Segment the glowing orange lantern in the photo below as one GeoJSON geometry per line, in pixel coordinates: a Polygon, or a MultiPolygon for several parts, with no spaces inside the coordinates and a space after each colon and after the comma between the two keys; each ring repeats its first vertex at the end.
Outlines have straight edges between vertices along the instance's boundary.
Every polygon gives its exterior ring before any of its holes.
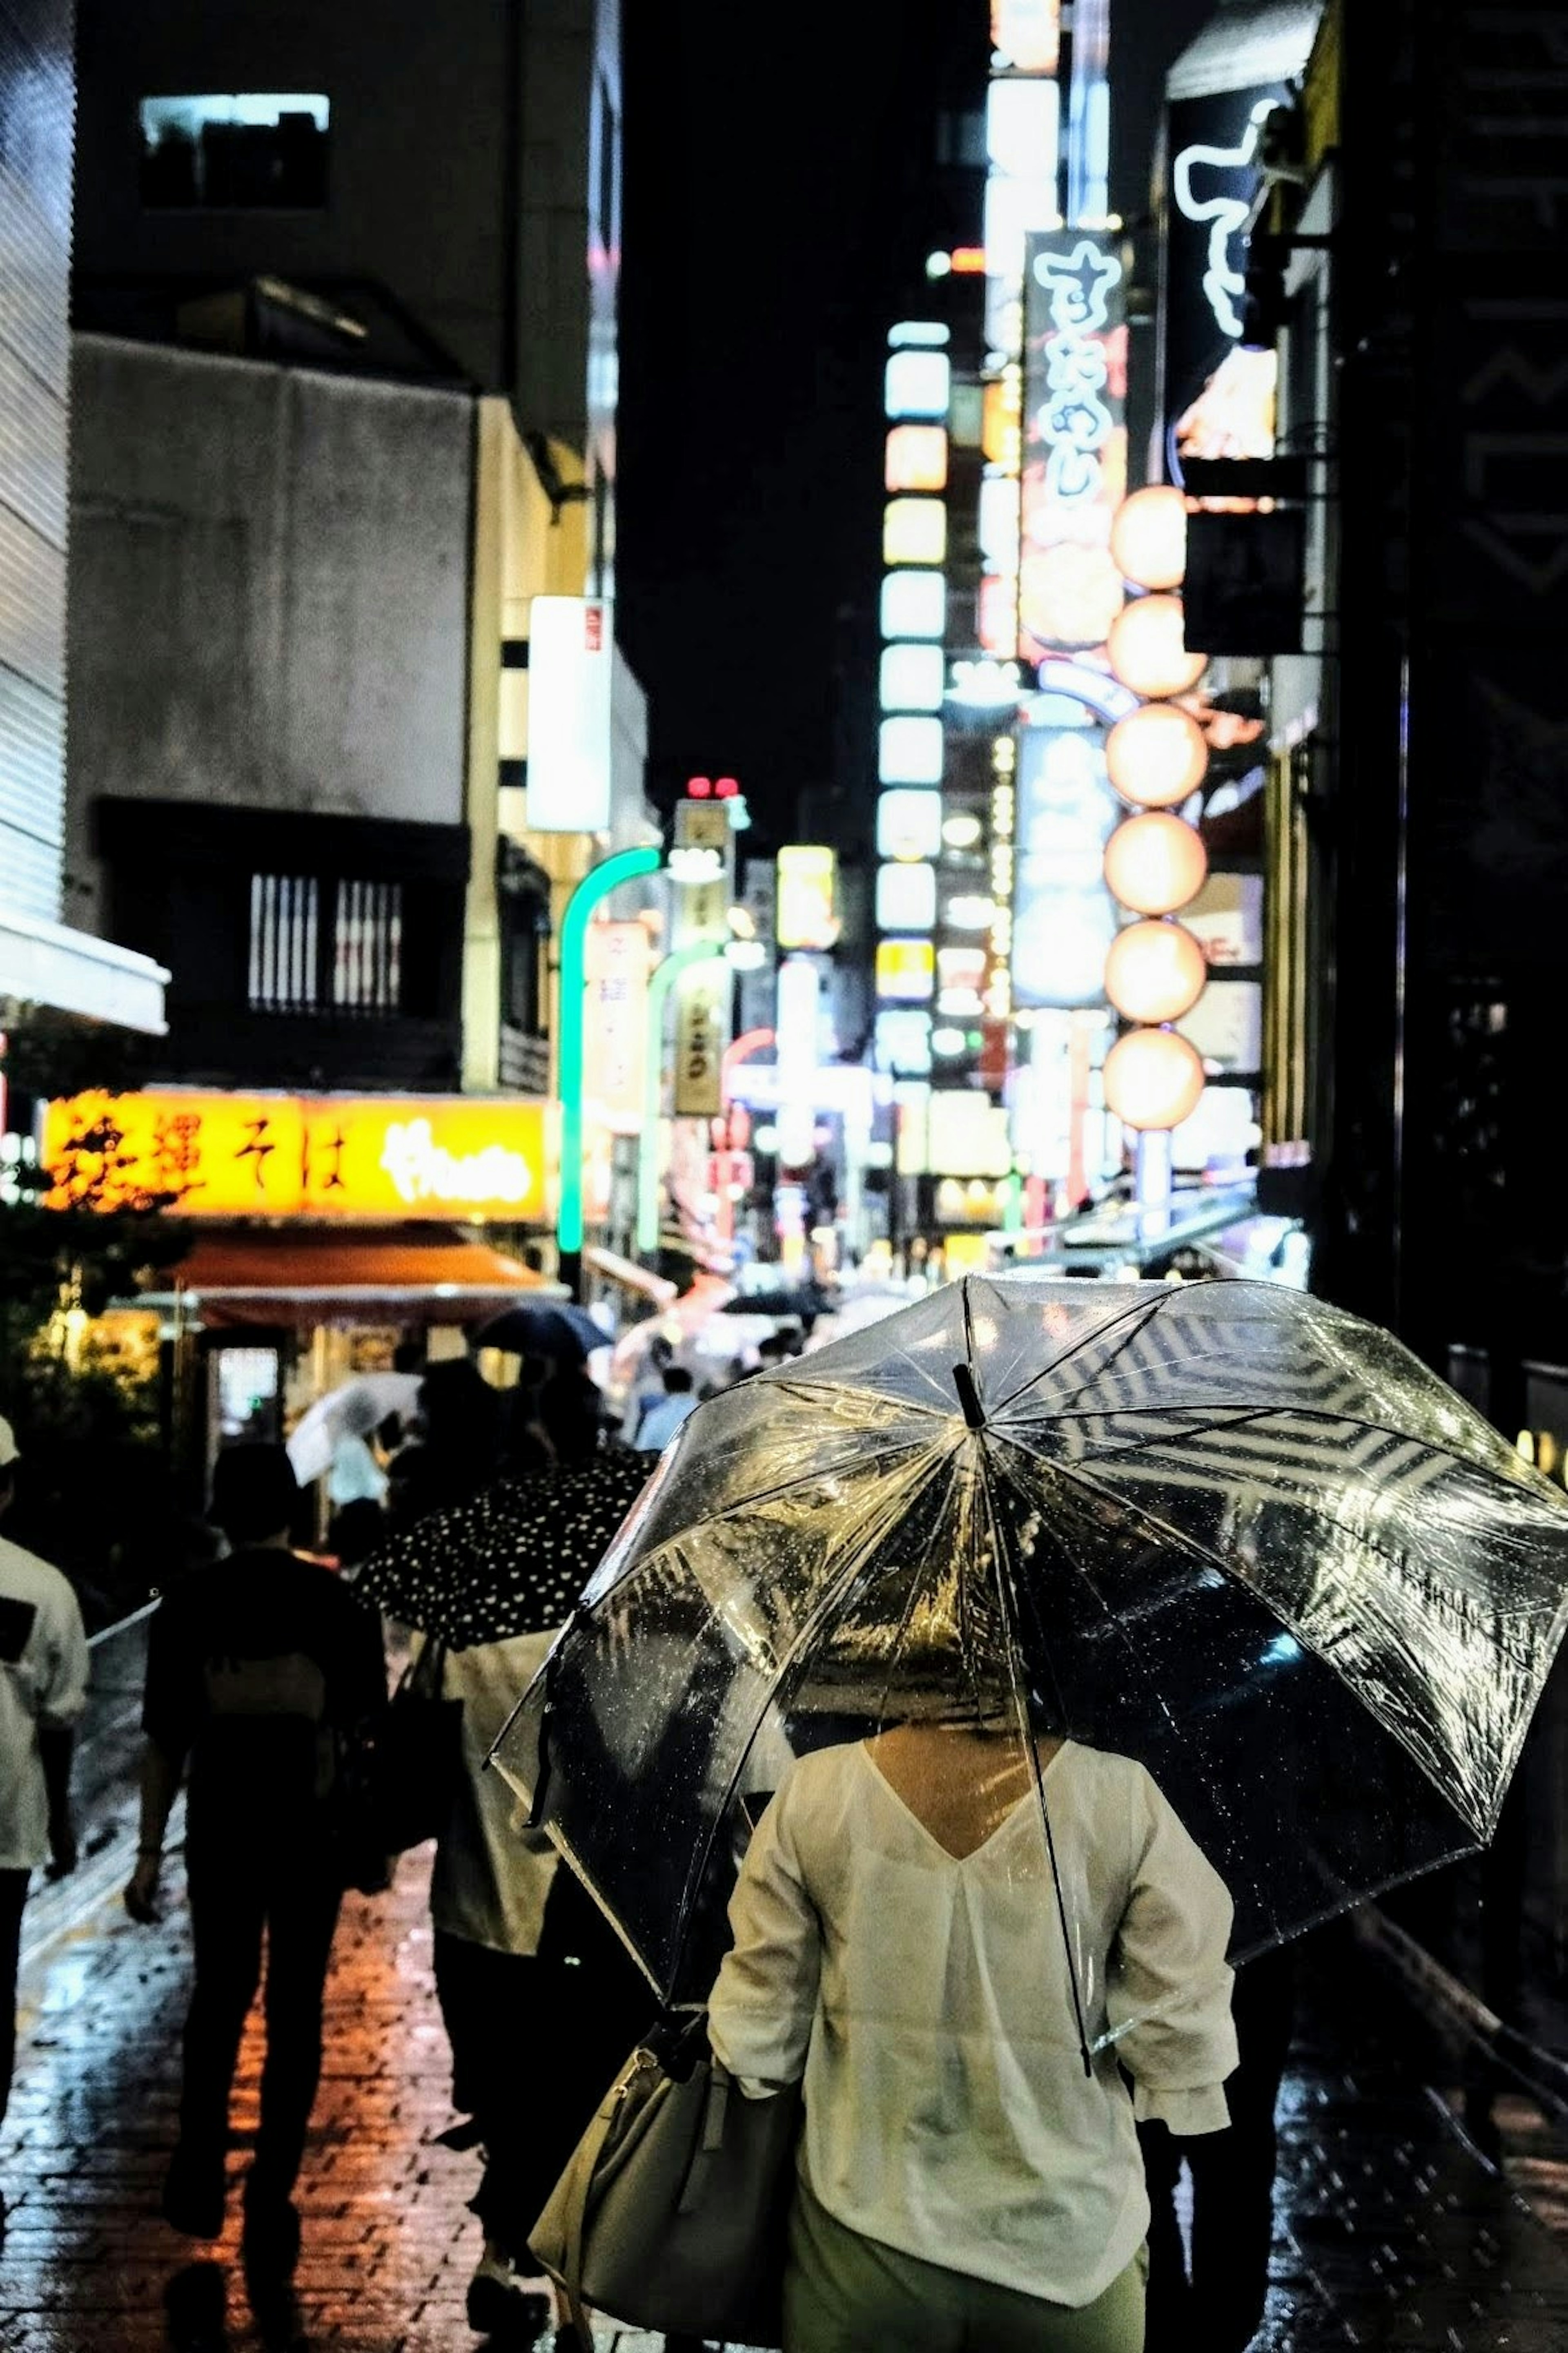
{"type": "Polygon", "coordinates": [[[1114,675],[1136,693],[1152,700],[1181,694],[1197,683],[1207,665],[1207,655],[1189,650],[1184,643],[1182,600],[1170,595],[1150,595],[1129,601],[1110,627],[1106,648],[1114,675]]]}
{"type": "Polygon", "coordinates": [[[1173,486],[1152,485],[1132,492],[1117,509],[1110,528],[1110,552],[1124,579],[1148,590],[1168,590],[1179,586],[1184,575],[1186,543],[1186,503],[1184,494],[1173,486]]]}
{"type": "Polygon", "coordinates": [[[1202,993],[1207,978],[1206,961],[1201,945],[1193,934],[1173,921],[1152,918],[1126,926],[1116,935],[1107,956],[1104,977],[1107,998],[1119,1013],[1130,1020],[1156,1024],[1174,1020],[1189,1010],[1202,993]]]}
{"type": "Polygon", "coordinates": [[[1170,914],[1188,903],[1201,887],[1207,872],[1206,850],[1195,828],[1166,812],[1150,812],[1127,819],[1111,834],[1104,854],[1104,876],[1110,890],[1121,904],[1142,915],[1170,914]]]}
{"type": "Polygon", "coordinates": [[[1130,1030],[1116,1042],[1104,1062],[1103,1080],[1107,1106],[1126,1125],[1139,1131],[1163,1131],[1176,1127],[1195,1110],[1205,1083],[1202,1060],[1189,1041],[1172,1029],[1151,1028],[1130,1030]]]}
{"type": "Polygon", "coordinates": [[[1123,798],[1145,808],[1166,808],[1184,801],[1200,785],[1208,766],[1208,747],[1201,727],[1190,713],[1168,702],[1148,702],[1112,726],[1105,747],[1110,782],[1123,798]]]}

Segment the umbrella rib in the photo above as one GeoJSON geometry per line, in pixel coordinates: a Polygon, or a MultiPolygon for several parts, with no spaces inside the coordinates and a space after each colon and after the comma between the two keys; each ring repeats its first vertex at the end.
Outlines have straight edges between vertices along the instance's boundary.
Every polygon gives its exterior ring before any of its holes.
{"type": "Polygon", "coordinates": [[[1092,2078],[1093,2070],[1061,1875],[1037,1747],[1025,1699],[1017,1687],[1022,1661],[1016,1598],[1005,1563],[1005,1546],[1003,1525],[992,1485],[988,1450],[983,1439],[979,1448],[981,1482],[992,1531],[998,1597],[1009,1637],[1009,1654],[1014,1669],[1014,1696],[1042,1820],[1082,2063],[1087,2078],[1092,2078]]]}
{"type": "MultiPolygon", "coordinates": [[[[1305,1627],[1237,1572],[1229,1560],[1140,1505],[1134,1506],[1101,1486],[1096,1479],[1064,1462],[1050,1466],[1092,1493],[1100,1500],[1180,1549],[1201,1559],[1234,1583],[1241,1583],[1295,1636],[1300,1637],[1311,1656],[1332,1672],[1360,1705],[1366,1707],[1366,1699],[1337,1661],[1307,1638],[1305,1627]]],[[[1432,1767],[1397,1723],[1390,1723],[1379,1715],[1375,1721],[1405,1749],[1430,1784],[1452,1807],[1454,1800],[1436,1778],[1432,1767]]],[[[1358,1536],[1357,1543],[1398,1567],[1398,1556],[1386,1551],[1373,1536],[1358,1536]]],[[[1316,1519],[1322,1516],[1311,1504],[1302,1503],[1299,1508],[1316,1519]]],[[[1511,1648],[1500,1631],[1494,1636],[1502,1647],[1511,1648]]]]}
{"type": "MultiPolygon", "coordinates": [[[[1359,1430],[1418,1448],[1430,1454],[1441,1455],[1459,1467],[1504,1481],[1504,1472],[1438,1440],[1351,1413],[1294,1402],[1233,1409],[1231,1417],[1168,1434],[1164,1441],[1173,1445],[1279,1415],[1290,1415],[1304,1420],[1349,1423],[1359,1430]]],[[[1212,1411],[1201,1405],[1110,1406],[1075,1411],[1051,1409],[1048,1418],[1051,1422],[1119,1420],[1175,1413],[1212,1411]]],[[[1139,1439],[1123,1447],[1103,1450],[1089,1460],[1112,1461],[1162,1440],[1139,1439]]],[[[1532,1482],[1521,1478],[1520,1483],[1528,1488],[1532,1482]]]]}
{"type": "Polygon", "coordinates": [[[995,1415],[1003,1414],[1019,1398],[1070,1362],[1081,1350],[1116,1330],[1120,1323],[1136,1318],[1131,1327],[1100,1368],[1100,1376],[1130,1345],[1166,1303],[1165,1296],[1143,1305],[1131,1305],[1120,1315],[1112,1315],[1074,1341],[1067,1349],[1023,1383],[995,1408],[995,1415]]]}
{"type": "MultiPolygon", "coordinates": [[[[877,1538],[868,1533],[858,1546],[855,1553],[798,1631],[774,1674],[768,1704],[787,1686],[798,1661],[860,1571],[877,1538]]],[[[705,1879],[721,1826],[731,1811],[741,1774],[762,1723],[759,1717],[724,1788],[721,1802],[715,1809],[712,1823],[689,1870],[680,1898],[681,1914],[688,1916],[690,1898],[705,1879]]],[[[912,1500],[935,1475],[945,1456],[936,1455],[907,1500],[912,1500]]],[[[670,1970],[673,1982],[684,1954],[686,1936],[682,1928],[670,1970]]],[[[953,1448],[960,1440],[954,1433],[953,1448]]]]}

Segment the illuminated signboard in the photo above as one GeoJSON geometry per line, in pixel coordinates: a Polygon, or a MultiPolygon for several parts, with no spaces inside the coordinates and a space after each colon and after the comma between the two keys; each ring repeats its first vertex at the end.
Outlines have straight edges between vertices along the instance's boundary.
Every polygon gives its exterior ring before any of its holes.
{"type": "Polygon", "coordinates": [[[952,364],[946,352],[919,349],[894,350],[886,364],[884,385],[884,409],[889,418],[915,418],[945,421],[951,395],[952,364]]]}
{"type": "Polygon", "coordinates": [[[1107,237],[1079,229],[1029,237],[1025,297],[1026,358],[1019,611],[1022,652],[1037,659],[1047,649],[1099,648],[1123,603],[1123,585],[1109,547],[1111,519],[1125,492],[1127,457],[1124,415],[1127,355],[1122,262],[1107,237]]]}
{"type": "Polygon", "coordinates": [[[649,955],[649,934],[640,922],[590,923],[584,939],[584,965],[587,997],[584,1027],[584,1099],[594,1123],[618,1134],[632,1134],[640,1132],[647,1037],[647,1004],[649,955]]]}
{"type": "Polygon", "coordinates": [[[530,606],[529,634],[527,775],[527,824],[538,831],[604,830],[610,824],[610,760],[613,651],[610,607],[594,599],[535,596],[530,606]]]}
{"type": "Polygon", "coordinates": [[[1262,180],[1257,153],[1263,124],[1274,106],[1289,102],[1283,82],[1208,94],[1172,104],[1169,114],[1170,196],[1166,219],[1166,287],[1163,303],[1168,471],[1180,482],[1182,459],[1267,457],[1272,454],[1277,360],[1274,351],[1240,351],[1248,223],[1262,180]]]}
{"type": "Polygon", "coordinates": [[[884,511],[882,561],[887,565],[942,565],[946,556],[946,509],[942,500],[932,497],[901,496],[889,501],[884,511]]]}
{"type": "Polygon", "coordinates": [[[946,581],[942,573],[931,571],[900,570],[888,573],[881,585],[879,617],[881,636],[894,639],[942,639],[946,627],[946,581]]]}
{"type": "Polygon", "coordinates": [[[932,424],[895,424],[886,438],[884,483],[889,492],[936,492],[945,489],[948,474],[948,436],[943,427],[932,424]]]}
{"type": "Polygon", "coordinates": [[[831,847],[792,843],[780,849],[776,863],[775,934],[778,946],[789,950],[826,950],[835,946],[840,928],[836,907],[837,858],[831,847]]]}
{"type": "Polygon", "coordinates": [[[942,844],[942,800],[940,792],[900,789],[881,793],[877,805],[877,848],[879,857],[901,860],[933,860],[940,854],[942,844]]]}
{"type": "Polygon", "coordinates": [[[998,1177],[1011,1174],[1013,1163],[1006,1112],[983,1092],[971,1089],[933,1089],[928,1109],[927,1149],[929,1171],[939,1176],[998,1177]]]}
{"type": "Polygon", "coordinates": [[[876,949],[875,985],[877,997],[884,1002],[927,1003],[932,996],[935,977],[935,951],[931,939],[885,938],[879,941],[876,949]]]}
{"type": "Polygon", "coordinates": [[[936,786],[942,782],[944,756],[943,730],[939,717],[902,716],[884,719],[879,728],[879,778],[886,784],[903,786],[936,786]]]}
{"type": "Polygon", "coordinates": [[[370,1099],[161,1091],[118,1094],[96,1092],[51,1103],[47,1107],[41,1160],[57,1180],[47,1206],[86,1205],[107,1209],[166,1199],[183,1216],[345,1219],[498,1218],[524,1223],[546,1215],[546,1108],[539,1102],[447,1097],[370,1099]]]}
{"type": "Polygon", "coordinates": [[[937,886],[935,867],[928,863],[893,863],[879,866],[876,881],[876,922],[879,931],[917,933],[932,929],[936,917],[937,886]]]}
{"type": "Polygon", "coordinates": [[[882,652],[879,667],[879,697],[882,710],[891,712],[932,712],[942,710],[945,689],[945,667],[942,649],[939,644],[925,642],[891,644],[882,652]]]}
{"type": "Polygon", "coordinates": [[[929,1015],[902,1008],[879,1010],[875,1019],[875,1051],[878,1067],[896,1077],[927,1078],[931,1069],[931,1024],[929,1015]]]}
{"type": "Polygon", "coordinates": [[[1105,844],[1125,812],[1107,777],[1102,736],[1089,729],[1040,727],[1024,730],[1019,742],[1016,774],[1014,858],[1015,889],[1012,952],[1013,1001],[1018,1007],[1070,1008],[1104,1003],[1104,962],[1121,919],[1102,875],[1105,844]]]}
{"type": "Polygon", "coordinates": [[[1060,0],[991,0],[991,41],[999,61],[1020,74],[1055,74],[1058,65],[1060,36],[1060,0]]]}

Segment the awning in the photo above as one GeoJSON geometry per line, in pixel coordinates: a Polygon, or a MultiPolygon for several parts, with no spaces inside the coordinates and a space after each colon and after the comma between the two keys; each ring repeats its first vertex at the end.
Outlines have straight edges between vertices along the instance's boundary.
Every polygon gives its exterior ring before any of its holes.
{"type": "Polygon", "coordinates": [[[501,1251],[437,1229],[411,1239],[405,1234],[285,1229],[198,1234],[188,1256],[172,1273],[173,1289],[129,1303],[183,1308],[205,1325],[373,1323],[464,1323],[505,1303],[521,1292],[563,1297],[563,1288],[501,1251]]]}

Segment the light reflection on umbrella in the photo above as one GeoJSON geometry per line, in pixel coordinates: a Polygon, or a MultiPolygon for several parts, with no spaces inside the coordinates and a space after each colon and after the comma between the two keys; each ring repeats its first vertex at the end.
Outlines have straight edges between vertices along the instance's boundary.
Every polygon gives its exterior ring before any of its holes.
{"type": "MultiPolygon", "coordinates": [[[[1568,1507],[1462,1400],[1386,1335],[1308,1295],[1263,1283],[1096,1285],[969,1278],[822,1352],[714,1398],[690,1419],[588,1588],[576,1617],[496,1750],[666,1998],[701,2002],[721,1951],[735,1798],[760,1731],[800,1752],[930,1713],[1008,1725],[1030,1755],[1042,1729],[1134,1759],[1151,1774],[1233,1893],[1236,1958],[1262,1951],[1366,1894],[1486,1842],[1563,1627],[1568,1507]]],[[[1074,1928],[1074,1859],[1050,1853],[1043,1798],[1037,1876],[1058,1899],[1086,2020],[1104,2015],[1074,1928]]]]}

